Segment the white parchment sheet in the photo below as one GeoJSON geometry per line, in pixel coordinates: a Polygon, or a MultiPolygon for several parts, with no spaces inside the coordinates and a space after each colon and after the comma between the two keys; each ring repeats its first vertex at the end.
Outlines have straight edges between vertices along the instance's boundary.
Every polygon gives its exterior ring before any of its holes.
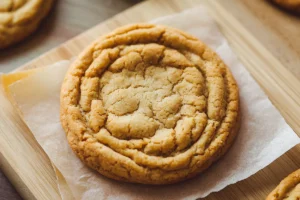
{"type": "Polygon", "coordinates": [[[74,196],[78,199],[88,200],[97,199],[141,199],[145,200],[156,199],[194,199],[206,196],[212,192],[218,191],[229,185],[248,177],[265,167],[292,147],[299,143],[299,138],[287,124],[283,118],[245,68],[239,61],[228,45],[224,37],[218,29],[214,21],[208,14],[204,7],[198,7],[178,14],[157,19],[153,22],[160,24],[164,24],[179,28],[199,38],[216,51],[230,68],[239,85],[241,102],[242,122],[239,134],[233,146],[225,156],[202,174],[191,180],[168,186],[149,186],[119,182],[108,179],[89,169],[74,155],[67,142],[66,137],[59,120],[59,96],[61,83],[69,65],[69,61],[62,61],[12,85],[10,89],[17,103],[24,115],[25,120],[32,132],[51,160],[64,176],[74,196]]]}

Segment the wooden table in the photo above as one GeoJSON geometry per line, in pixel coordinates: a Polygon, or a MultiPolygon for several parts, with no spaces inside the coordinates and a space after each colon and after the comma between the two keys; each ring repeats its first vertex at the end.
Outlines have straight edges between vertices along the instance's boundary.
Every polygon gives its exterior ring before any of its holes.
{"type": "MultiPolygon", "coordinates": [[[[56,4],[49,17],[45,20],[43,24],[37,32],[25,41],[13,47],[3,51],[0,51],[0,72],[9,72],[38,56],[86,30],[99,23],[107,19],[141,1],[142,0],[87,0],[89,1],[81,0],[57,0],[56,4]]],[[[21,199],[21,198],[0,170],[0,200],[8,200],[21,199]]]]}

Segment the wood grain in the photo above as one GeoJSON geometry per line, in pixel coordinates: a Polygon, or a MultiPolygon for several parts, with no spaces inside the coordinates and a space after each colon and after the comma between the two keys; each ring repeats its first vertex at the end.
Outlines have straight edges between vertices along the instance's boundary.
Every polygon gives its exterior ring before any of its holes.
{"type": "Polygon", "coordinates": [[[239,8],[240,12],[234,9],[235,15],[239,17],[240,21],[246,26],[251,33],[255,35],[259,40],[277,59],[283,63],[287,69],[291,72],[300,80],[300,71],[299,67],[300,63],[300,16],[294,15],[278,8],[278,7],[265,0],[255,1],[241,0],[243,8],[239,8]],[[246,10],[249,14],[253,16],[258,23],[252,23],[247,19],[243,17],[246,10]],[[264,31],[265,28],[269,31],[264,31]],[[264,28],[260,28],[261,25],[264,28]]]}
{"type": "Polygon", "coordinates": [[[47,156],[35,140],[32,134],[20,117],[18,113],[5,95],[3,90],[1,87],[0,96],[1,108],[0,117],[1,121],[0,126],[0,131],[1,135],[0,140],[1,164],[2,162],[1,169],[3,171],[16,187],[18,191],[24,198],[31,199],[38,197],[41,199],[60,199],[56,185],[55,174],[47,156]]]}
{"type": "MultiPolygon", "coordinates": [[[[63,59],[69,59],[75,56],[89,43],[99,36],[121,25],[130,23],[148,21],[154,18],[180,11],[184,9],[196,6],[203,3],[208,5],[212,15],[218,23],[222,31],[241,60],[252,75],[264,90],[272,101],[295,131],[300,135],[300,108],[299,104],[300,100],[299,76],[297,75],[300,71],[296,66],[298,52],[293,49],[298,47],[287,44],[297,38],[297,30],[291,34],[282,32],[273,26],[277,23],[288,23],[289,28],[297,24],[298,20],[290,20],[289,16],[286,20],[272,21],[265,19],[258,14],[263,12],[254,2],[271,12],[268,16],[276,16],[278,11],[266,2],[259,0],[250,1],[254,3],[244,0],[217,0],[213,1],[205,0],[169,0],[165,1],[155,0],[151,0],[138,5],[89,30],[46,54],[21,67],[19,70],[39,67],[47,65],[63,59]],[[285,53],[281,53],[283,48],[285,53]]],[[[300,146],[298,145],[270,165],[249,178],[236,184],[229,186],[220,192],[209,195],[206,199],[264,199],[271,190],[278,184],[281,179],[300,166],[300,146]]],[[[39,149],[39,146],[31,136],[26,127],[18,118],[13,108],[7,105],[8,108],[0,108],[11,114],[5,120],[1,134],[4,134],[12,128],[19,127],[23,130],[15,130],[16,136],[22,135],[22,141],[29,143],[31,147],[39,149]]],[[[53,189],[53,195],[55,195],[55,185],[51,182],[53,173],[51,175],[49,168],[49,173],[43,176],[44,182],[39,184],[33,184],[33,186],[39,188],[41,191],[36,191],[31,188],[32,186],[25,183],[31,193],[37,198],[44,195],[41,188],[46,186],[53,189]]],[[[6,158],[8,163],[11,167],[13,172],[19,172],[18,176],[22,177],[24,176],[20,170],[11,160],[6,158]]],[[[35,161],[41,163],[45,163],[43,170],[50,166],[49,160],[40,155],[44,155],[41,151],[39,154],[41,160],[35,161]]],[[[0,150],[12,153],[12,148],[8,147],[0,150]]],[[[17,145],[19,141],[9,138],[13,141],[12,145],[17,145]]],[[[0,105],[7,100],[2,97],[0,105]]],[[[3,142],[0,138],[0,148],[3,142]]],[[[27,159],[22,162],[29,162],[27,159]]]]}

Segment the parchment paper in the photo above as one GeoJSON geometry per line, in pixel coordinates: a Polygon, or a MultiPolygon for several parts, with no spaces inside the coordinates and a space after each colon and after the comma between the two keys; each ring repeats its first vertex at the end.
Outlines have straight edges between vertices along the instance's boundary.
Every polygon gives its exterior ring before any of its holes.
{"type": "Polygon", "coordinates": [[[69,65],[68,61],[61,62],[12,85],[10,89],[17,103],[24,115],[24,119],[38,141],[55,165],[65,178],[75,198],[88,200],[97,199],[141,199],[145,200],[156,199],[195,199],[220,190],[227,186],[250,176],[269,164],[299,142],[299,138],[287,124],[283,118],[244,67],[237,59],[212,19],[206,12],[205,8],[199,7],[175,15],[157,19],[154,23],[165,24],[179,28],[196,36],[202,40],[217,52],[231,69],[239,85],[241,102],[242,122],[239,134],[233,146],[227,154],[204,173],[191,180],[168,186],[148,186],[124,183],[110,180],[89,169],[74,155],[67,142],[66,137],[59,120],[59,96],[61,83],[69,65]]]}

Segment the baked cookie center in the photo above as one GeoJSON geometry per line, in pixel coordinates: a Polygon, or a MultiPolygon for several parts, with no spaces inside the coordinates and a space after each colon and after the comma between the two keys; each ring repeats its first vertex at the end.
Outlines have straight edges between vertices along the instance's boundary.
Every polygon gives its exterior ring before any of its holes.
{"type": "Polygon", "coordinates": [[[204,93],[205,87],[201,73],[195,68],[190,67],[183,70],[170,67],[150,66],[147,67],[145,63],[139,63],[139,70],[132,71],[125,69],[118,73],[105,72],[100,81],[101,88],[100,97],[103,101],[103,105],[107,115],[107,119],[106,128],[116,137],[122,139],[139,139],[152,137],[159,130],[164,128],[169,129],[174,129],[178,121],[184,117],[193,117],[204,111],[206,103],[204,93]],[[185,77],[191,75],[201,79],[197,82],[190,82],[185,77]],[[195,102],[199,100],[198,105],[189,102],[195,102]]]}
{"type": "MultiPolygon", "coordinates": [[[[226,105],[225,98],[226,92],[223,88],[224,84],[222,71],[218,70],[205,74],[201,72],[201,68],[193,63],[191,59],[201,61],[200,57],[190,52],[183,52],[157,44],[138,44],[129,46],[122,45],[99,52],[94,52],[95,59],[82,77],[80,86],[81,94],[79,102],[80,108],[91,131],[90,135],[97,138],[101,143],[105,143],[102,136],[107,135],[125,143],[138,142],[140,144],[133,143],[131,149],[137,149],[149,155],[173,155],[191,146],[198,140],[207,125],[209,137],[213,137],[214,132],[220,124],[225,112],[226,105]]],[[[107,145],[113,148],[111,144],[107,145]]]]}
{"type": "Polygon", "coordinates": [[[95,77],[91,71],[86,73],[86,76],[82,79],[80,104],[90,127],[96,135],[99,131],[110,133],[113,137],[124,140],[140,139],[153,141],[154,145],[145,149],[150,153],[167,153],[174,149],[181,150],[187,147],[198,139],[207,122],[206,108],[207,106],[207,90],[204,77],[199,69],[188,60],[181,52],[155,44],[150,44],[146,45],[133,45],[129,47],[121,46],[110,50],[118,53],[120,57],[114,60],[102,74],[95,77]],[[179,65],[167,63],[174,60],[181,61],[179,65]],[[159,51],[147,51],[147,49],[159,49],[159,51]],[[163,144],[164,140],[169,142],[163,144]],[[160,148],[155,150],[155,146],[160,148]]]}

